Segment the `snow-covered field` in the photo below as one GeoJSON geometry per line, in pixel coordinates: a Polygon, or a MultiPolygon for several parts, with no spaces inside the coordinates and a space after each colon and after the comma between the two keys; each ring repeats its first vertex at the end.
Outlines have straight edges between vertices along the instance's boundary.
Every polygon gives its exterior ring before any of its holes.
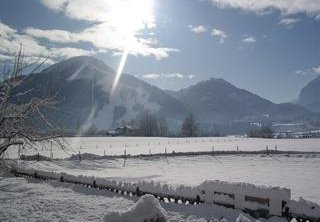
{"type": "MultiPolygon", "coordinates": [[[[136,198],[132,198],[128,199],[107,191],[103,190],[88,189],[78,185],[67,184],[54,181],[45,182],[32,179],[16,178],[9,175],[0,174],[0,221],[9,221],[28,222],[39,221],[43,222],[47,221],[72,222],[90,221],[123,222],[136,222],[139,217],[143,216],[141,210],[157,210],[150,206],[150,201],[140,201],[140,204],[135,205],[136,198]],[[125,220],[129,215],[131,219],[125,220]]],[[[240,210],[233,210],[218,206],[208,205],[187,206],[168,203],[160,203],[165,211],[168,220],[174,222],[205,222],[212,219],[224,217],[230,222],[235,221],[238,216],[242,213],[240,210]]],[[[281,221],[285,222],[285,219],[273,218],[269,222],[281,221]]]]}
{"type": "MultiPolygon", "coordinates": [[[[207,180],[219,180],[233,182],[246,182],[261,185],[279,186],[291,189],[293,199],[302,197],[320,204],[320,194],[319,190],[320,178],[320,154],[247,155],[243,154],[238,155],[212,156],[206,155],[200,156],[160,157],[128,158],[124,164],[124,160],[119,158],[111,158],[96,160],[78,160],[58,159],[50,161],[26,161],[18,160],[20,167],[48,171],[65,172],[69,174],[93,176],[122,181],[154,181],[168,184],[173,186],[184,185],[196,186],[207,180]]],[[[94,191],[75,185],[65,184],[57,182],[40,182],[35,180],[9,177],[0,175],[0,221],[103,221],[105,216],[119,211],[125,211],[134,205],[136,199],[126,199],[104,191],[94,191]]],[[[290,151],[320,151],[320,139],[301,139],[297,140],[283,139],[253,139],[233,137],[215,138],[127,138],[120,137],[106,138],[100,137],[99,138],[68,138],[69,148],[67,152],[59,150],[53,147],[53,158],[68,158],[71,154],[88,153],[99,155],[122,155],[125,149],[128,155],[171,152],[182,152],[211,151],[214,147],[215,151],[235,150],[246,151],[259,151],[267,148],[290,151]]],[[[170,221],[205,221],[211,218],[219,218],[227,215],[228,221],[235,221],[240,211],[211,205],[193,206],[186,206],[161,203],[167,212],[170,221]]],[[[24,154],[34,154],[38,152],[42,155],[50,156],[50,144],[48,150],[35,150],[24,154]]],[[[11,150],[8,157],[17,157],[17,150],[11,150]]]]}
{"type": "MultiPolygon", "coordinates": [[[[150,138],[140,137],[82,137],[66,138],[68,145],[68,151],[63,151],[59,150],[55,147],[53,147],[53,158],[65,158],[70,157],[71,154],[86,153],[92,153],[98,155],[122,155],[126,149],[127,154],[135,155],[138,154],[160,153],[164,153],[165,149],[169,153],[175,151],[175,152],[181,152],[212,151],[213,147],[215,151],[236,151],[238,147],[238,151],[252,151],[265,150],[268,145],[268,149],[276,149],[286,151],[316,151],[320,152],[320,139],[272,139],[244,138],[231,136],[229,137],[186,138],[160,138],[154,137],[150,138]]],[[[40,148],[40,154],[50,157],[50,143],[44,149],[40,148]]],[[[15,157],[17,156],[17,151],[13,150],[10,154],[10,156],[15,157]]],[[[35,150],[24,154],[33,154],[39,152],[35,150]]]]}
{"type": "Polygon", "coordinates": [[[127,159],[125,167],[124,160],[120,159],[108,160],[110,159],[74,161],[62,160],[33,162],[35,161],[22,161],[21,163],[24,167],[50,171],[65,172],[71,174],[92,176],[114,179],[121,181],[138,181],[142,180],[149,181],[158,181],[172,185],[191,185],[196,186],[206,180],[220,180],[234,182],[246,182],[261,185],[266,185],[286,187],[291,189],[293,198],[297,198],[302,197],[320,203],[320,194],[319,190],[320,178],[320,155],[279,155],[275,156],[257,155],[229,155],[227,156],[208,156],[186,157],[156,158],[135,158],[127,159]]]}

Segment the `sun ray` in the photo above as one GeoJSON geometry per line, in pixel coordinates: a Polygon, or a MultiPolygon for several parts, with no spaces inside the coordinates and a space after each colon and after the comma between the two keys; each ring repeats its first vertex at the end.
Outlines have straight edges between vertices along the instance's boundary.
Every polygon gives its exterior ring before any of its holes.
{"type": "Polygon", "coordinates": [[[117,70],[117,72],[115,76],[111,91],[111,96],[113,96],[120,79],[122,75],[123,70],[125,66],[129,53],[129,50],[125,49],[123,53],[120,61],[119,66],[117,70]]]}
{"type": "Polygon", "coordinates": [[[116,30],[120,33],[122,37],[121,39],[124,50],[116,73],[111,90],[111,98],[114,94],[116,89],[119,82],[128,57],[130,52],[137,50],[144,46],[136,43],[135,36],[138,30],[149,28],[154,26],[154,21],[152,9],[153,7],[153,0],[126,0],[118,1],[118,0],[114,2],[111,12],[111,18],[116,30]]]}

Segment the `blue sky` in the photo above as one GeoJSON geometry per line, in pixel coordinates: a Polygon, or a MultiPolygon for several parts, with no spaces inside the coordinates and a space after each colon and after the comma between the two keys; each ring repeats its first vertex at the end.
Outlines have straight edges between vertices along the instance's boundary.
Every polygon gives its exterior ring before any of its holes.
{"type": "Polygon", "coordinates": [[[258,0],[90,0],[0,0],[0,59],[5,60],[14,55],[20,42],[23,44],[25,53],[30,60],[50,55],[50,63],[78,55],[91,55],[100,58],[116,70],[123,52],[128,51],[129,55],[123,72],[135,75],[144,80],[165,89],[177,90],[213,77],[221,77],[239,87],[250,91],[274,102],[286,102],[295,99],[303,86],[320,74],[320,0],[266,0],[262,1],[258,0]]]}

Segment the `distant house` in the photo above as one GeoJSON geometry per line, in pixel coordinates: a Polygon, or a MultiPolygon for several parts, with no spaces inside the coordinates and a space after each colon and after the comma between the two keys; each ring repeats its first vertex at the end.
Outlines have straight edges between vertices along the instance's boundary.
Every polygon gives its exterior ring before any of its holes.
{"type": "Polygon", "coordinates": [[[121,126],[119,127],[118,127],[114,130],[108,132],[109,135],[112,136],[127,136],[132,134],[133,132],[133,130],[131,126],[121,126]]]}

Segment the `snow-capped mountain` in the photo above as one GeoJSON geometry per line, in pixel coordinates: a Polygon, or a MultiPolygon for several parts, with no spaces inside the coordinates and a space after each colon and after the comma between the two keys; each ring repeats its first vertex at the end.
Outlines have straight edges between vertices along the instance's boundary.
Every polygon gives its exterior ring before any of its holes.
{"type": "Polygon", "coordinates": [[[166,119],[171,126],[179,126],[181,122],[188,114],[193,113],[200,123],[224,123],[239,120],[249,121],[253,119],[266,118],[272,119],[291,118],[306,115],[311,112],[299,105],[283,104],[278,105],[242,89],[238,88],[222,79],[213,78],[177,92],[166,92],[131,75],[123,74],[115,91],[111,96],[111,90],[115,74],[113,70],[101,61],[91,57],[82,56],[72,58],[53,65],[41,72],[26,76],[22,84],[16,90],[20,92],[28,92],[23,96],[19,96],[17,102],[25,102],[34,97],[41,97],[54,96],[58,102],[54,109],[45,110],[49,120],[69,130],[79,129],[83,126],[93,125],[99,129],[109,129],[119,125],[124,121],[129,121],[135,118],[145,110],[149,110],[166,119]]]}
{"type": "Polygon", "coordinates": [[[246,90],[241,89],[220,78],[218,79],[212,78],[209,80],[200,82],[185,89],[175,92],[171,92],[169,93],[180,101],[192,112],[196,114],[198,118],[205,122],[223,122],[243,119],[247,119],[267,117],[271,119],[292,118],[308,114],[310,111],[297,105],[289,104],[275,104],[252,93],[246,90]]]}
{"type": "Polygon", "coordinates": [[[115,72],[101,61],[91,57],[75,57],[56,64],[46,69],[40,73],[28,75],[17,90],[24,91],[29,88],[33,90],[19,99],[22,102],[29,99],[34,96],[56,96],[58,102],[56,106],[57,109],[46,111],[51,120],[68,129],[74,129],[84,124],[90,125],[94,124],[98,129],[108,129],[115,126],[123,121],[129,121],[145,110],[147,109],[169,120],[176,121],[182,120],[188,113],[182,104],[177,100],[168,95],[158,88],[148,84],[130,75],[123,74],[116,90],[111,97],[110,93],[115,75],[115,72]]]}
{"type": "Polygon", "coordinates": [[[315,112],[320,112],[320,76],[318,76],[318,77],[305,86],[301,91],[299,95],[299,97],[297,103],[306,107],[311,110],[315,112]]]}

